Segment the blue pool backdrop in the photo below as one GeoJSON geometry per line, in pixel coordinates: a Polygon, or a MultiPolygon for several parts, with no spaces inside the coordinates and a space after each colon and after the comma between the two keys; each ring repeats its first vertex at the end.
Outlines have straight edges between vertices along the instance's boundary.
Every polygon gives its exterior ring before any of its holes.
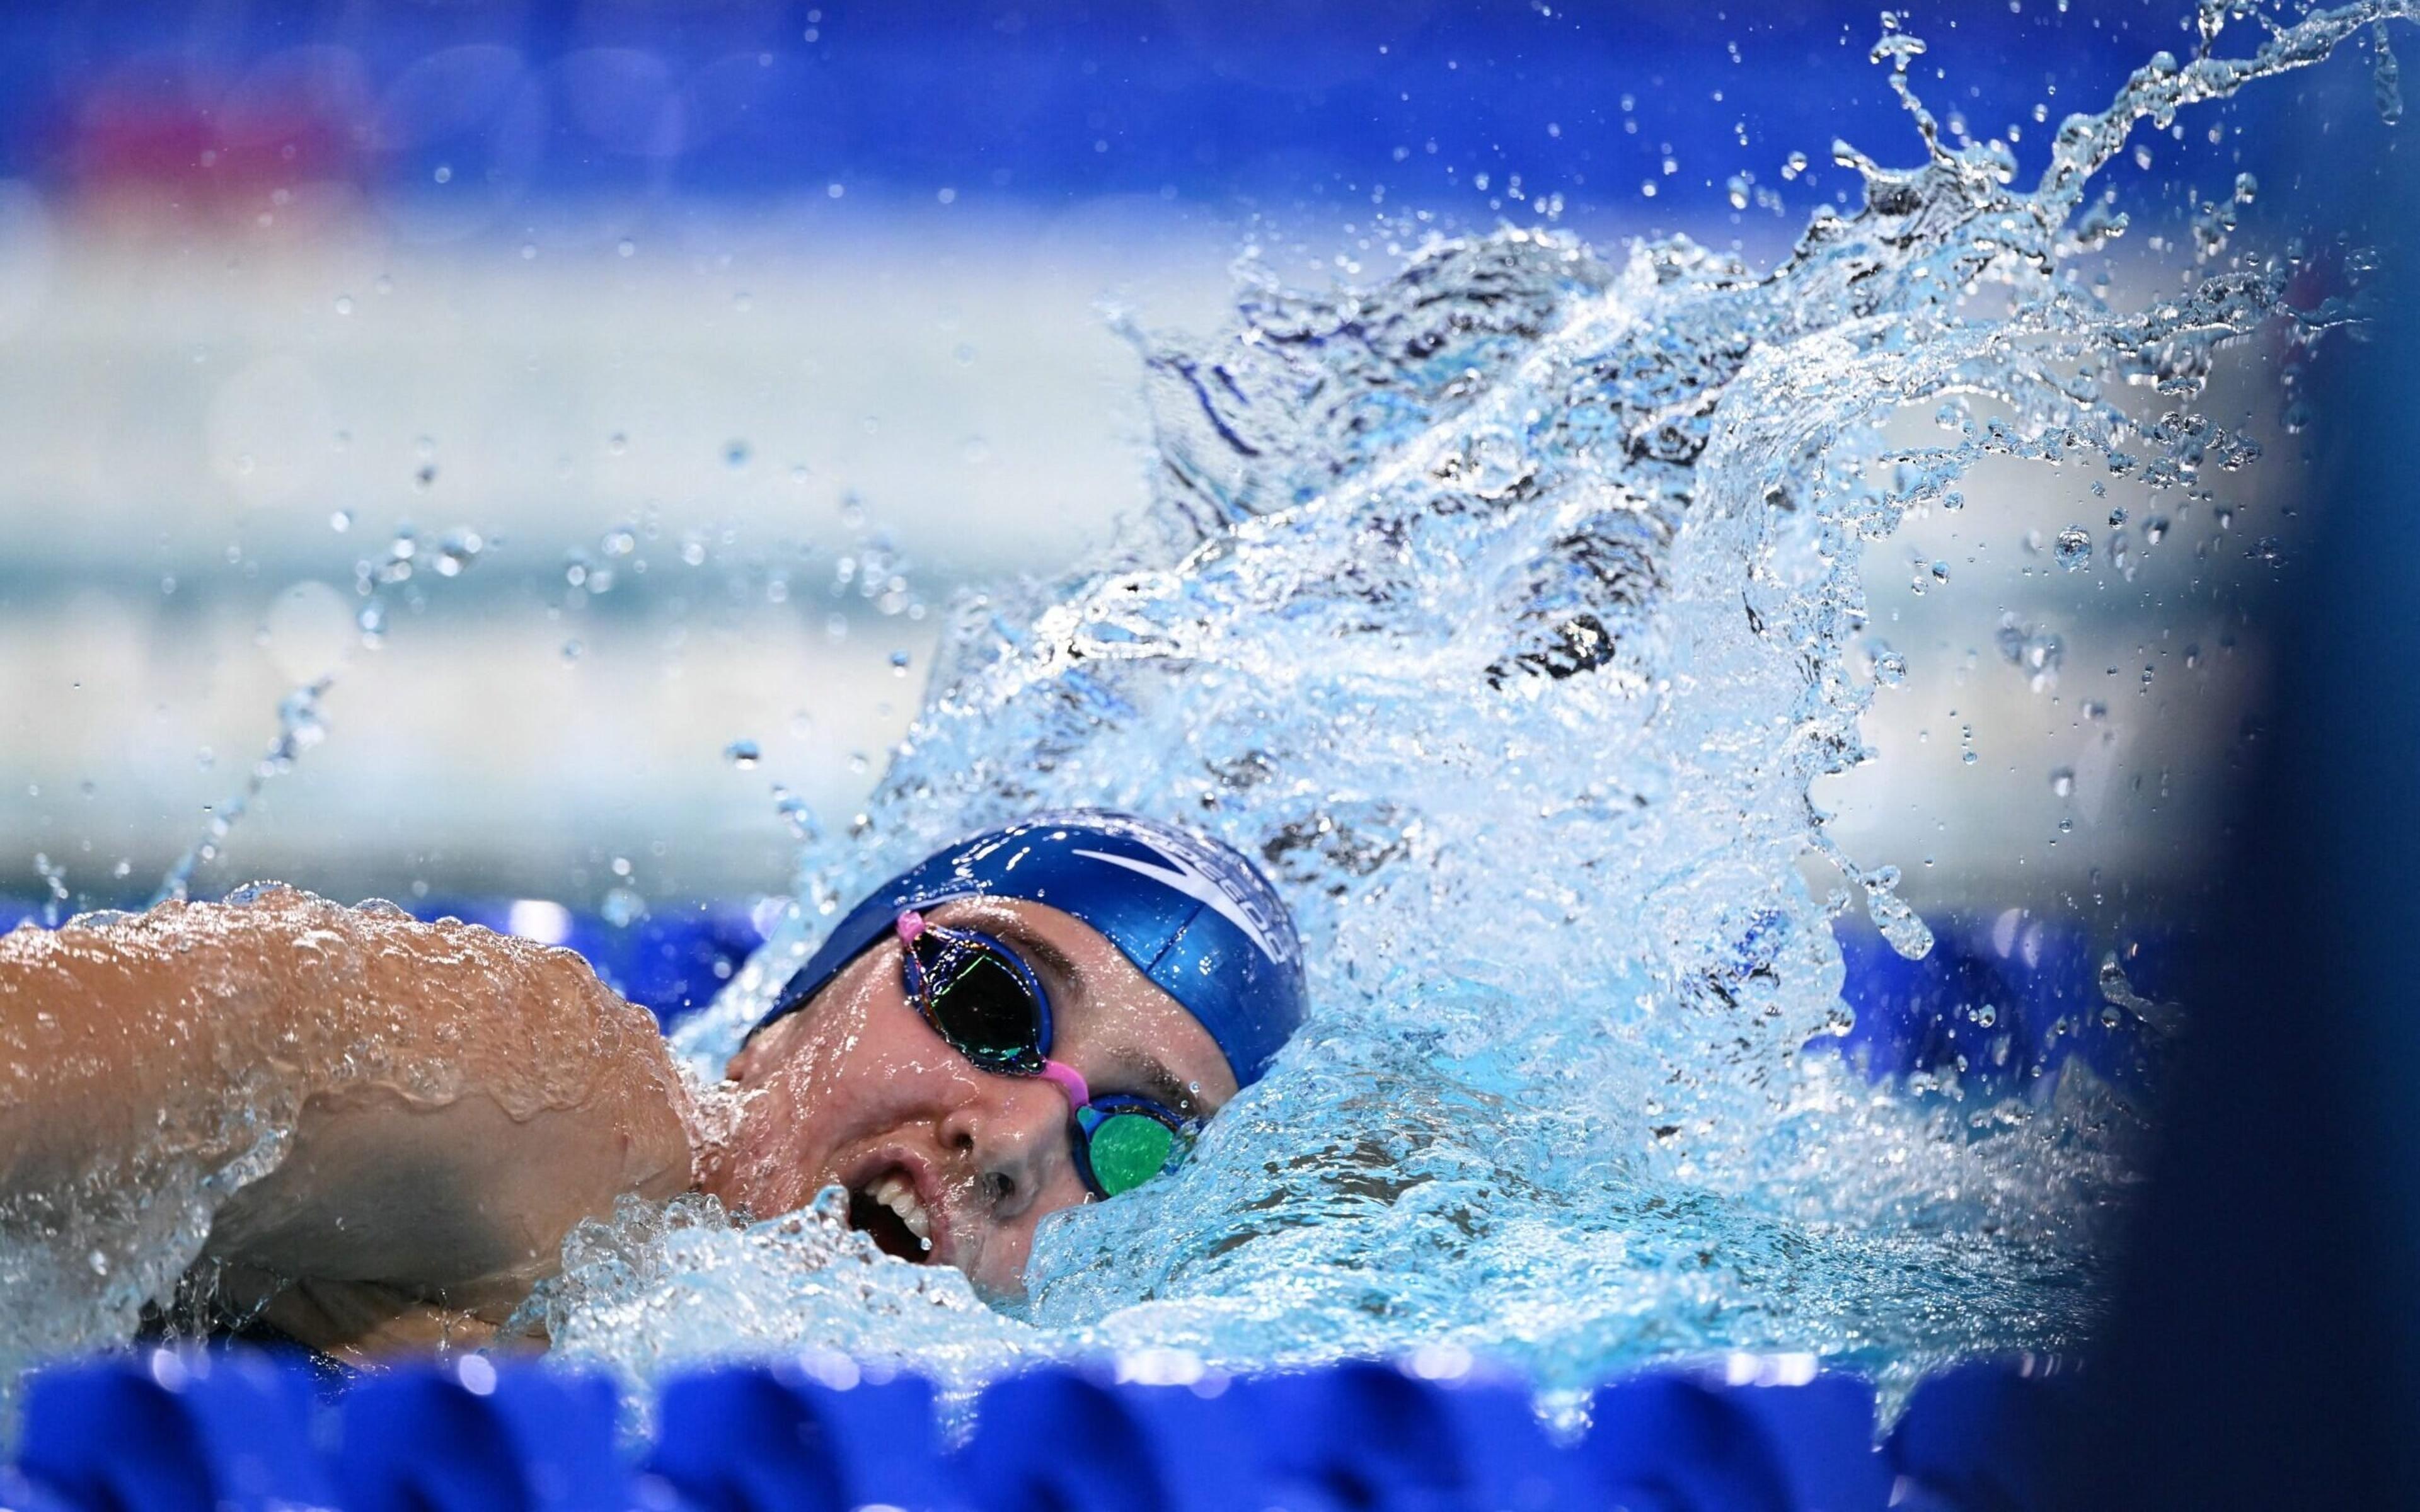
{"type": "MultiPolygon", "coordinates": [[[[1000,4],[611,4],[577,1],[386,6],[83,2],[12,8],[0,26],[0,165],[44,182],[148,175],[207,193],[244,192],[306,162],[314,177],[347,177],[375,195],[407,198],[451,189],[473,203],[446,224],[462,232],[551,197],[773,197],[881,194],[1076,198],[1119,193],[1347,205],[1381,184],[1397,203],[1457,212],[1481,225],[1551,193],[1581,223],[1653,221],[1699,233],[1724,221],[1733,174],[1778,191],[1788,153],[1807,154],[1800,184],[1846,194],[1854,180],[1827,161],[1836,137],[1889,160],[1911,145],[1903,113],[1864,55],[1879,33],[1871,5],[1560,6],[1533,0],[1091,5],[1057,0],[1000,4]],[[200,161],[242,110],[231,150],[200,161]]],[[[1940,115],[1981,138],[2019,126],[2018,163],[2038,169],[2059,115],[2101,101],[2155,50],[2193,51],[2192,7],[2127,0],[2102,5],[2020,2],[1907,8],[1940,115]]],[[[2164,154],[2161,181],[2182,184],[2201,162],[2288,173],[2304,165],[2289,122],[2311,116],[2313,91],[2359,92],[2367,83],[2337,69],[2219,108],[2242,137],[2209,144],[2206,116],[2164,154]]],[[[2348,224],[2367,198],[2351,174],[2294,183],[2296,201],[2328,224],[2348,224]]]]}

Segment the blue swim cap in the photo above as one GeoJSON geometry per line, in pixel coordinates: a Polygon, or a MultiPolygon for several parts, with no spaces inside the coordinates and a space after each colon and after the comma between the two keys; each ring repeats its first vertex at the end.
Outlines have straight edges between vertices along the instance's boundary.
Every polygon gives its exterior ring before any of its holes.
{"type": "Polygon", "coordinates": [[[1299,941],[1281,898],[1247,857],[1223,843],[1168,824],[1104,810],[1053,811],[959,841],[883,885],[844,918],[789,984],[752,1033],[800,1008],[857,956],[889,933],[900,913],[977,895],[1047,903],[1087,923],[1193,1015],[1218,1043],[1241,1087],[1256,1081],[1306,1014],[1307,995],[1299,941]]]}

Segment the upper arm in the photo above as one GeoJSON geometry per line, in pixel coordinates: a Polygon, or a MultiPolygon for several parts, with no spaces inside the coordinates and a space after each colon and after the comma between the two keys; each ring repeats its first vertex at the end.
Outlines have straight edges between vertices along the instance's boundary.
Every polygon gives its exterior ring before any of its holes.
{"type": "Polygon", "coordinates": [[[211,1251],[296,1274],[465,1287],[550,1265],[564,1228],[627,1191],[660,1196],[689,1184],[685,1093],[650,1016],[611,993],[579,957],[462,924],[424,924],[396,913],[352,910],[280,887],[245,905],[165,905],[132,922],[0,936],[0,1201],[18,1208],[77,1202],[88,1184],[194,1180],[283,1136],[281,1163],[222,1208],[211,1251]]]}

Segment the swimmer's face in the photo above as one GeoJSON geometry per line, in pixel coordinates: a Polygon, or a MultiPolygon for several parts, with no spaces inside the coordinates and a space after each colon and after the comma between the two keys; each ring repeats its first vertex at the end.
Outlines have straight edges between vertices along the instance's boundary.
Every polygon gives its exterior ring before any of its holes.
{"type": "MultiPolygon", "coordinates": [[[[944,1042],[905,995],[899,939],[891,934],[835,977],[804,1008],[759,1032],[727,1068],[744,1101],[734,1135],[701,1162],[705,1189],[761,1217],[800,1209],[828,1184],[848,1190],[852,1223],[902,1258],[957,1266],[988,1296],[1021,1298],[1023,1273],[1039,1220],[1089,1198],[1074,1164],[1067,1098],[1053,1082],[983,1072],[944,1042]]],[[[1065,913],[1031,902],[972,898],[934,907],[931,922],[993,934],[1022,955],[1048,994],[1053,1019],[1052,1057],[1078,1070],[1096,1097],[1114,1092],[1147,1096],[1188,1116],[1207,1117],[1236,1092],[1234,1076],[1209,1033],[1094,930],[1065,913]]]]}

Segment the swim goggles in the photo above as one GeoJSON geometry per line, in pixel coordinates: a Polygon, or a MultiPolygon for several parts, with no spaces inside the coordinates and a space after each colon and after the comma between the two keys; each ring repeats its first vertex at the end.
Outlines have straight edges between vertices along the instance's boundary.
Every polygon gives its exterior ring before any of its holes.
{"type": "Polygon", "coordinates": [[[932,925],[912,910],[899,916],[895,927],[903,945],[903,977],[908,999],[943,1041],[979,1068],[998,1074],[1045,1079],[1059,1087],[1069,1102],[1076,1169],[1089,1190],[1103,1199],[1120,1195],[1175,1166],[1189,1148],[1198,1124],[1150,1099],[1123,1093],[1093,1097],[1080,1072],[1050,1058],[1052,1023],[1047,995],[1025,961],[1005,943],[984,933],[932,925]]]}

